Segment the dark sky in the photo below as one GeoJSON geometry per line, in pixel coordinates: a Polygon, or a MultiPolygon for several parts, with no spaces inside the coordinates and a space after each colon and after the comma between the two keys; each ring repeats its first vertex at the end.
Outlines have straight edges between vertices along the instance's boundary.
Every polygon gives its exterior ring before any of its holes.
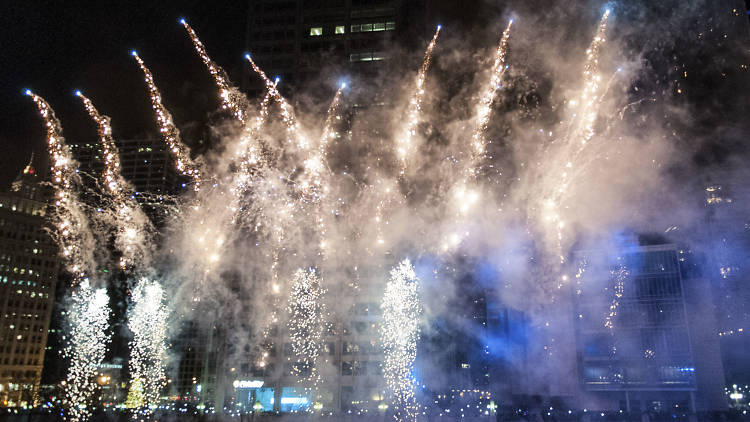
{"type": "MultiPolygon", "coordinates": [[[[229,71],[235,81],[239,80],[245,41],[247,1],[220,2],[195,0],[69,1],[24,0],[2,2],[0,9],[0,133],[0,188],[5,188],[26,162],[32,150],[43,160],[45,155],[43,126],[33,102],[22,93],[27,87],[47,99],[62,121],[65,136],[68,141],[96,138],[95,129],[73,92],[78,89],[91,98],[100,111],[112,117],[115,137],[129,137],[156,133],[142,75],[129,52],[136,49],[152,71],[167,104],[179,125],[203,118],[217,106],[210,79],[193,50],[188,38],[178,19],[184,16],[206,44],[212,57],[229,71]]],[[[39,160],[38,168],[46,164],[39,160]]]]}

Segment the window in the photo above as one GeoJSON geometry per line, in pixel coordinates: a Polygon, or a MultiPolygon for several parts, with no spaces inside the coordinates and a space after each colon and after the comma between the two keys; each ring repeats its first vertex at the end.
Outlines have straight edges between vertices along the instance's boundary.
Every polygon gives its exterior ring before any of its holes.
{"type": "Polygon", "coordinates": [[[359,24],[355,25],[351,25],[350,30],[350,32],[360,32],[361,28],[361,25],[357,25],[359,24]]]}
{"type": "Polygon", "coordinates": [[[361,31],[364,32],[372,32],[373,28],[373,24],[362,24],[361,27],[361,31]]]}
{"type": "Polygon", "coordinates": [[[374,23],[373,25],[373,29],[371,29],[375,32],[376,31],[384,31],[385,29],[385,23],[381,23],[383,22],[379,23],[374,23]]]}
{"type": "Polygon", "coordinates": [[[341,25],[343,26],[336,26],[335,29],[335,34],[345,34],[345,26],[341,25]]]}
{"type": "Polygon", "coordinates": [[[395,30],[395,21],[387,21],[386,24],[385,28],[387,31],[394,30],[395,30]]]}
{"type": "Polygon", "coordinates": [[[311,26],[309,35],[312,36],[319,36],[323,35],[323,28],[321,27],[312,27],[311,26]]]}

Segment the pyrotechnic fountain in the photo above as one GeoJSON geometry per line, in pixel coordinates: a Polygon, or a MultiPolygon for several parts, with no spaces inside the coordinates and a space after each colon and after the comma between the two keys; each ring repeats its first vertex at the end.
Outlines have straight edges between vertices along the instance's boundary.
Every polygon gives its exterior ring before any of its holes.
{"type": "MultiPolygon", "coordinates": [[[[319,131],[310,127],[278,89],[278,80],[272,81],[248,54],[246,60],[263,82],[266,92],[256,109],[230,82],[224,70],[214,62],[192,28],[181,20],[196,50],[217,85],[222,106],[239,123],[239,130],[226,141],[228,149],[211,164],[191,155],[161,97],[150,71],[136,52],[131,52],[143,73],[160,134],[174,158],[177,170],[191,181],[192,191],[179,200],[169,242],[191,253],[170,258],[178,262],[178,275],[196,303],[211,292],[208,287],[221,283],[221,269],[239,260],[257,260],[252,278],[264,280],[256,304],[268,312],[258,314],[253,338],[256,364],[265,368],[271,343],[270,326],[278,326],[284,314],[294,354],[301,360],[292,369],[307,389],[321,384],[320,358],[324,336],[337,312],[345,313],[348,309],[331,309],[326,301],[335,281],[370,259],[380,268],[391,268],[390,279],[382,273],[376,282],[382,294],[379,336],[385,356],[383,371],[396,419],[416,419],[419,411],[413,373],[422,318],[419,281],[411,262],[400,256],[420,257],[425,254],[450,255],[471,239],[467,223],[479,219],[485,184],[481,176],[490,157],[487,151],[487,133],[509,61],[507,56],[512,21],[507,24],[493,57],[488,80],[483,80],[466,139],[457,139],[443,153],[451,170],[436,176],[445,189],[429,204],[418,204],[401,189],[417,171],[410,166],[418,159],[423,144],[417,128],[424,117],[426,80],[441,28],[437,28],[426,50],[414,84],[408,90],[403,123],[394,132],[389,151],[377,151],[377,161],[392,161],[389,166],[366,166],[365,175],[354,175],[333,165],[330,157],[347,137],[336,131],[346,96],[344,83],[336,90],[319,131]],[[245,236],[255,246],[248,250],[235,250],[245,236]],[[282,131],[267,130],[274,117],[280,117],[282,131]],[[368,256],[350,260],[351,250],[364,250],[368,256]]],[[[133,333],[131,360],[132,384],[143,390],[144,405],[155,404],[165,380],[164,370],[168,332],[168,287],[151,279],[159,269],[160,257],[153,247],[153,229],[132,195],[132,189],[122,176],[109,118],[99,114],[89,99],[78,93],[98,128],[104,151],[103,195],[106,225],[114,231],[114,247],[121,253],[120,266],[134,284],[128,325],[133,333]]],[[[599,52],[604,42],[609,10],[603,16],[587,54],[578,104],[571,101],[575,116],[562,126],[567,135],[559,141],[559,154],[545,168],[532,190],[541,193],[542,208],[532,200],[518,213],[556,240],[556,257],[563,257],[563,208],[571,207],[567,188],[578,181],[579,158],[597,135],[595,127],[602,95],[598,64],[599,52]]],[[[46,121],[56,189],[55,226],[62,253],[77,284],[92,274],[97,265],[91,253],[94,237],[76,193],[80,181],[51,109],[40,97],[31,94],[46,121]]],[[[88,416],[84,410],[93,389],[87,369],[101,361],[107,343],[102,335],[108,314],[106,292],[84,283],[74,295],[73,338],[69,346],[71,373],[70,416],[77,421],[88,416]]],[[[477,223],[493,225],[492,218],[477,223]]]]}

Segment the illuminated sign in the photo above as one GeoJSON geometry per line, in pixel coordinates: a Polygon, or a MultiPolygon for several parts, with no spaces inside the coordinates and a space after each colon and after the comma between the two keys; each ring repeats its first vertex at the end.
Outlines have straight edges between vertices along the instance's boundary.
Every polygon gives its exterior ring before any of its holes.
{"type": "Polygon", "coordinates": [[[282,397],[281,400],[281,404],[299,405],[306,404],[308,403],[308,399],[305,397],[282,397]]]}
{"type": "Polygon", "coordinates": [[[236,389],[249,389],[260,388],[264,385],[264,381],[260,380],[235,380],[233,383],[233,387],[236,389]]]}

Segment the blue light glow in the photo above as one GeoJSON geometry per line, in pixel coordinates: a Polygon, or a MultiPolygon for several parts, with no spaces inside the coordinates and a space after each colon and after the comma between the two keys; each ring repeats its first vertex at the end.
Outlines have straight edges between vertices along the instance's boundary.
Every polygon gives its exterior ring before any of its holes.
{"type": "Polygon", "coordinates": [[[137,50],[132,50],[131,53],[132,56],[136,56],[138,55],[136,51],[137,50]]]}

